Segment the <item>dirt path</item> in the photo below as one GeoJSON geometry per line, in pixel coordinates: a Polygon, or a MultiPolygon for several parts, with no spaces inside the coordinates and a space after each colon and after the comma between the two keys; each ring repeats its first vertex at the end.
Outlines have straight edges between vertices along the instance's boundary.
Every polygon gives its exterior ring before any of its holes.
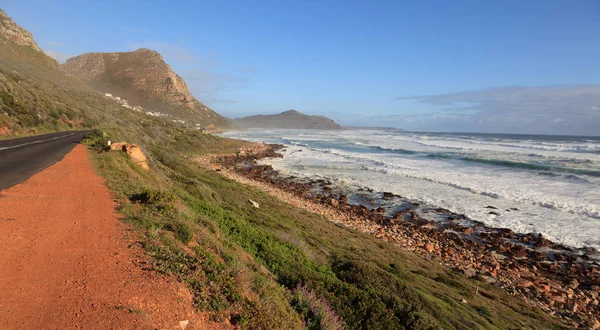
{"type": "Polygon", "coordinates": [[[147,260],[138,247],[129,248],[135,236],[119,220],[114,210],[115,204],[100,177],[96,175],[88,159],[85,147],[79,145],[62,160],[24,182],[0,193],[0,329],[181,329],[179,321],[188,320],[190,324],[186,329],[203,329],[202,316],[193,311],[191,295],[184,286],[176,281],[142,269],[147,260]]]}

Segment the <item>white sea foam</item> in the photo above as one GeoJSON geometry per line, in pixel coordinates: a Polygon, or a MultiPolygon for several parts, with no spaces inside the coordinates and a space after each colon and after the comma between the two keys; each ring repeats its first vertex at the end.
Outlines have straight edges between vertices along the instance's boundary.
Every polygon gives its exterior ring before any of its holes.
{"type": "Polygon", "coordinates": [[[588,246],[600,249],[600,165],[600,140],[580,140],[566,141],[508,138],[504,136],[492,137],[439,135],[431,134],[366,131],[317,132],[268,130],[264,131],[230,132],[228,136],[257,141],[284,143],[289,144],[284,158],[265,160],[279,170],[295,175],[329,177],[353,185],[366,186],[379,191],[388,191],[438,207],[446,208],[493,226],[510,228],[516,231],[540,233],[557,242],[576,247],[588,246]],[[488,204],[498,208],[499,216],[489,214],[488,204]],[[507,211],[515,207],[519,211],[507,211]]]}

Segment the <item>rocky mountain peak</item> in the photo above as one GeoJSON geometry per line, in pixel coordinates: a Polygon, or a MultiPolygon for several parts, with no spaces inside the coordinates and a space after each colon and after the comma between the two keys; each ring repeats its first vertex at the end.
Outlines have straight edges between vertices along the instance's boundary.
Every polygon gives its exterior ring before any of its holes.
{"type": "Polygon", "coordinates": [[[173,71],[170,65],[166,63],[158,52],[144,48],[131,52],[97,53],[88,53],[68,59],[62,67],[66,72],[88,83],[95,85],[110,80],[116,84],[106,84],[104,92],[110,92],[116,95],[133,99],[137,98],[134,92],[142,92],[148,96],[168,102],[184,106],[190,109],[196,109],[199,103],[191,94],[184,80],[173,71]]]}
{"type": "Polygon", "coordinates": [[[147,54],[153,56],[161,57],[160,58],[162,61],[162,56],[157,51],[146,48],[140,48],[136,50],[135,49],[134,53],[147,54]]]}
{"type": "Polygon", "coordinates": [[[13,42],[18,45],[31,47],[38,51],[43,52],[34,40],[32,34],[14,22],[11,17],[6,14],[1,8],[0,10],[0,35],[13,42]]]}
{"type": "Polygon", "coordinates": [[[194,98],[184,80],[174,72],[171,66],[165,62],[162,56],[156,51],[145,48],[141,48],[130,52],[88,53],[68,59],[61,67],[64,71],[82,81],[95,90],[103,94],[107,93],[126,100],[131,106],[140,106],[149,111],[164,113],[180,118],[192,118],[201,119],[200,122],[223,126],[227,125],[228,121],[194,98]]]}

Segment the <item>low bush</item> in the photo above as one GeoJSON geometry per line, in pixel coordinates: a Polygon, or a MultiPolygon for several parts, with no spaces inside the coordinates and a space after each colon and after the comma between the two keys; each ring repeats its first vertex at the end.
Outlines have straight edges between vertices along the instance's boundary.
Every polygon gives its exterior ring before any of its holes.
{"type": "Polygon", "coordinates": [[[108,150],[109,147],[108,144],[109,139],[106,133],[99,129],[95,129],[83,135],[81,142],[91,147],[98,152],[108,150]]]}
{"type": "Polygon", "coordinates": [[[155,205],[165,204],[172,203],[175,199],[175,195],[169,191],[156,190],[149,188],[145,188],[142,192],[134,194],[129,198],[131,202],[136,202],[144,204],[155,205]]]}
{"type": "Polygon", "coordinates": [[[303,324],[310,330],[344,330],[344,323],[331,307],[327,300],[318,297],[313,291],[299,283],[297,287],[291,290],[291,296],[290,303],[303,318],[303,324]]]}
{"type": "Polygon", "coordinates": [[[169,225],[167,229],[172,231],[175,233],[175,237],[181,241],[182,243],[187,244],[192,240],[193,236],[194,235],[193,230],[190,226],[183,222],[177,222],[169,225]]]}

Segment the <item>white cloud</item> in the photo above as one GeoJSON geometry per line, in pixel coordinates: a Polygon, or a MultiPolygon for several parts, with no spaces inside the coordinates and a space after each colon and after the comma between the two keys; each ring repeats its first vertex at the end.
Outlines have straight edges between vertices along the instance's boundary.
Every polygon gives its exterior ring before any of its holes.
{"type": "MultiPolygon", "coordinates": [[[[398,97],[397,100],[410,101],[438,106],[440,113],[421,115],[411,118],[411,129],[447,131],[496,132],[519,133],[558,134],[591,135],[600,135],[600,85],[576,85],[574,86],[553,86],[531,87],[513,86],[492,88],[483,90],[448,94],[398,97]]],[[[395,116],[398,124],[403,120],[402,116],[395,116]]]]}

